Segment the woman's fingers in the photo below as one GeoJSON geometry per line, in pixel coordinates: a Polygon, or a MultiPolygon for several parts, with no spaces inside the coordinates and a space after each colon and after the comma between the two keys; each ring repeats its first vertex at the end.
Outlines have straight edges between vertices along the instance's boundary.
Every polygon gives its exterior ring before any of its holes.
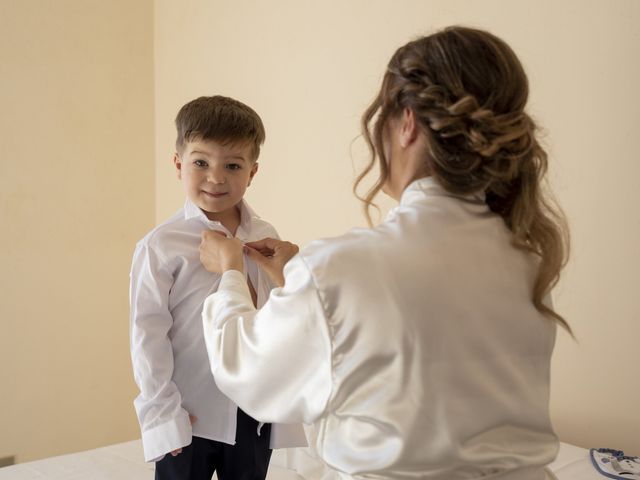
{"type": "Polygon", "coordinates": [[[246,245],[254,249],[259,251],[264,254],[266,252],[272,252],[272,255],[276,253],[276,251],[291,252],[297,253],[299,249],[298,249],[297,245],[287,241],[283,241],[271,238],[267,238],[260,240],[251,242],[247,242],[246,245]]]}
{"type": "MultiPolygon", "coordinates": [[[[242,258],[242,244],[238,238],[227,238],[222,232],[207,230],[202,233],[202,239],[200,247],[200,259],[205,268],[210,272],[219,273],[232,269],[242,271],[243,267],[242,258]]],[[[271,238],[265,238],[261,240],[246,243],[244,249],[248,256],[264,269],[278,286],[283,284],[283,267],[299,250],[296,244],[271,238]]]]}
{"type": "Polygon", "coordinates": [[[245,251],[249,258],[253,260],[269,277],[274,284],[278,286],[284,286],[283,266],[280,261],[280,260],[273,256],[268,256],[252,248],[248,247],[245,251]]]}
{"type": "Polygon", "coordinates": [[[282,242],[277,246],[276,246],[273,254],[273,258],[278,260],[278,262],[284,269],[284,265],[294,256],[299,252],[298,246],[289,242],[282,242]]]}
{"type": "Polygon", "coordinates": [[[259,248],[255,246],[250,243],[245,243],[245,246],[249,249],[256,251],[263,255],[268,257],[271,256],[275,253],[273,249],[265,248],[267,247],[261,248],[259,248]]]}
{"type": "Polygon", "coordinates": [[[266,238],[256,241],[248,242],[245,244],[261,252],[264,251],[269,251],[273,252],[277,246],[283,242],[279,240],[271,238],[266,238]]]}
{"type": "Polygon", "coordinates": [[[270,250],[271,254],[265,253],[265,250],[261,251],[252,247],[248,244],[245,244],[245,252],[249,258],[253,260],[260,266],[267,269],[269,264],[273,263],[273,252],[270,250]]]}
{"type": "Polygon", "coordinates": [[[279,286],[284,286],[284,281],[283,270],[285,265],[299,250],[298,246],[289,242],[272,239],[265,239],[255,242],[247,242],[245,251],[249,257],[257,263],[269,276],[274,283],[279,286]]]}
{"type": "Polygon", "coordinates": [[[260,240],[249,242],[247,243],[256,247],[257,248],[263,248],[267,247],[272,249],[278,244],[282,242],[281,240],[276,239],[268,237],[267,237],[260,240]]]}

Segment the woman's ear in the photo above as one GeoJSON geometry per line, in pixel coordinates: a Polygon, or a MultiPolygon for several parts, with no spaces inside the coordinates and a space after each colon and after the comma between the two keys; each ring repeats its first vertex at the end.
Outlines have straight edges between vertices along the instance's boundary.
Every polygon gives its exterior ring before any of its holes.
{"type": "Polygon", "coordinates": [[[414,111],[408,107],[403,110],[402,116],[400,120],[400,143],[401,147],[405,148],[414,143],[417,137],[417,125],[414,111]]]}
{"type": "Polygon", "coordinates": [[[181,159],[178,153],[176,151],[173,156],[173,162],[176,169],[176,174],[178,179],[181,179],[181,170],[182,164],[181,159]]]}

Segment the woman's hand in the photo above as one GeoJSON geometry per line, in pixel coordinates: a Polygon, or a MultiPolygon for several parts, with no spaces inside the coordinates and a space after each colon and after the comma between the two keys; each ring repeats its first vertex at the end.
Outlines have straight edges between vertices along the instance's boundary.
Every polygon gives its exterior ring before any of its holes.
{"type": "Polygon", "coordinates": [[[284,284],[284,279],[283,270],[285,265],[291,258],[297,254],[299,250],[298,246],[289,242],[268,238],[253,242],[247,242],[245,250],[248,256],[258,264],[269,276],[276,285],[282,287],[284,284]]]}
{"type": "Polygon", "coordinates": [[[200,259],[205,268],[212,273],[217,273],[221,274],[229,270],[237,270],[242,272],[244,267],[243,260],[243,246],[241,241],[236,238],[227,238],[223,232],[209,230],[202,231],[202,240],[200,246],[200,259]]]}

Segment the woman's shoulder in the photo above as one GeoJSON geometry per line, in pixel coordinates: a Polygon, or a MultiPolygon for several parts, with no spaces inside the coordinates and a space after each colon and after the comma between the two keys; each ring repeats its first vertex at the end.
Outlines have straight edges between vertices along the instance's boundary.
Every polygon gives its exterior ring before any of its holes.
{"type": "Polygon", "coordinates": [[[385,236],[376,228],[354,228],[339,236],[324,238],[312,241],[300,251],[299,255],[313,272],[320,272],[324,274],[337,275],[343,274],[348,271],[352,265],[361,265],[376,256],[376,252],[383,248],[385,236]]]}

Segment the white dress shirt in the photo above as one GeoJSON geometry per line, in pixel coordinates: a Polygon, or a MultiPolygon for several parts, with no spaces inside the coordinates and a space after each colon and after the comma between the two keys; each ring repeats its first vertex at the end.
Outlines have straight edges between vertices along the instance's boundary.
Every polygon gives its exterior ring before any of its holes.
{"type": "MultiPolygon", "coordinates": [[[[140,424],[146,461],[156,461],[169,452],[190,444],[192,435],[231,444],[235,444],[237,406],[217,388],[209,366],[202,330],[201,315],[204,299],[218,288],[220,275],[207,272],[200,262],[199,249],[202,231],[206,229],[219,230],[230,236],[229,231],[218,222],[209,220],[195,204],[187,200],[183,209],[154,229],[137,244],[132,264],[130,296],[131,308],[131,351],[134,374],[140,393],[134,402],[140,424]],[[196,415],[197,421],[191,426],[188,414],[196,415]]],[[[275,229],[256,215],[243,200],[241,204],[241,221],[235,236],[244,242],[277,236],[275,229]]],[[[278,426],[272,425],[271,448],[306,445],[301,425],[278,426]]],[[[245,260],[247,274],[256,292],[258,306],[264,304],[272,287],[266,275],[251,261],[245,260]]]]}
{"type": "Polygon", "coordinates": [[[531,300],[537,259],[511,245],[511,235],[501,218],[489,210],[482,195],[458,196],[449,193],[429,177],[411,183],[384,223],[372,229],[354,229],[343,236],[314,242],[285,265],[285,287],[274,289],[262,309],[255,310],[242,273],[226,271],[216,292],[205,301],[203,321],[209,358],[220,389],[260,421],[312,423],[317,436],[310,441],[329,468],[327,478],[460,479],[540,480],[547,476],[544,466],[554,459],[559,444],[549,419],[549,373],[556,326],[534,308],[531,300]]]}

